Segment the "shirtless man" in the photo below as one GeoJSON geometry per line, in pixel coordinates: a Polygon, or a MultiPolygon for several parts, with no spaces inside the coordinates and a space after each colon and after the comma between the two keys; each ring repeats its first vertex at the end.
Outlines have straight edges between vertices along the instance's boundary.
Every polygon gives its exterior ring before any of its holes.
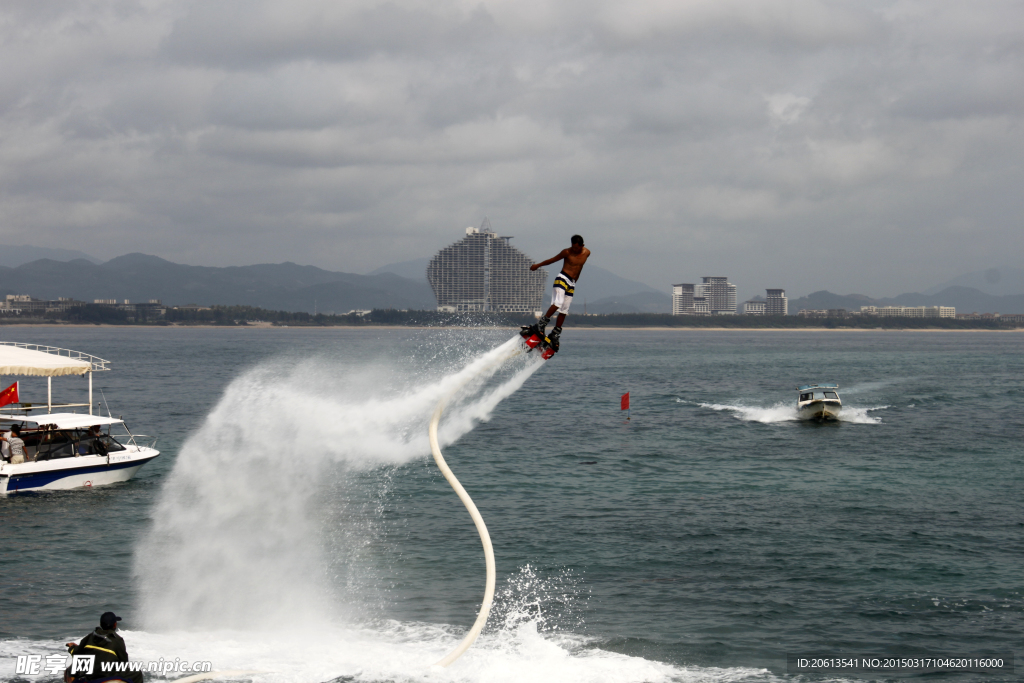
{"type": "Polygon", "coordinates": [[[584,239],[579,235],[572,235],[570,248],[564,249],[554,257],[530,266],[531,271],[564,259],[562,269],[554,281],[552,296],[552,303],[545,315],[536,324],[542,338],[545,334],[545,327],[557,309],[558,313],[555,327],[549,336],[553,346],[557,349],[563,322],[569,309],[572,299],[576,282],[584,265],[591,253],[584,245],[584,239]]]}

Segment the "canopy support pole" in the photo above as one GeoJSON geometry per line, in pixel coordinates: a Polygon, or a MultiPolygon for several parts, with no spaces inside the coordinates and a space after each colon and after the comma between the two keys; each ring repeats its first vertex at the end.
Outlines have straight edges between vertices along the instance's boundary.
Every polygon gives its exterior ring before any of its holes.
{"type": "Polygon", "coordinates": [[[48,389],[48,413],[52,413],[52,377],[48,375],[47,379],[48,389]]]}
{"type": "Polygon", "coordinates": [[[89,402],[89,414],[92,415],[93,413],[93,374],[91,370],[88,373],[89,402]]]}

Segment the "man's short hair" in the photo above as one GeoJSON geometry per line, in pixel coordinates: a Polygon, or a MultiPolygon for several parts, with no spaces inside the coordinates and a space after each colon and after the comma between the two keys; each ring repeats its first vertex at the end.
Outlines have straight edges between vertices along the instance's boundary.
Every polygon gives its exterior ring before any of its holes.
{"type": "Polygon", "coordinates": [[[571,244],[578,244],[583,245],[584,243],[583,237],[577,234],[571,237],[571,244]]]}
{"type": "Polygon", "coordinates": [[[15,435],[19,435],[21,430],[21,429],[20,425],[12,425],[10,429],[11,432],[15,435]]]}

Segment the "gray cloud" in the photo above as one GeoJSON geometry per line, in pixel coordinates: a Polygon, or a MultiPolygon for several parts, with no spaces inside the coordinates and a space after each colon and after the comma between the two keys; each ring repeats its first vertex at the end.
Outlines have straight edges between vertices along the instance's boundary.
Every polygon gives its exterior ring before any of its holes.
{"type": "Polygon", "coordinates": [[[75,248],[104,257],[138,250],[189,263],[218,265],[289,260],[356,272],[431,254],[487,214],[496,228],[538,259],[555,252],[572,232],[584,232],[600,266],[658,286],[714,273],[728,274],[744,294],[779,285],[799,294],[822,288],[880,296],[927,287],[960,273],[992,266],[1020,249],[1024,90],[1024,8],[1017,1],[974,4],[934,1],[826,2],[822,0],[590,2],[531,0],[412,2],[97,1],[91,2],[7,2],[0,10],[0,122],[0,222],[6,242],[75,248]]]}

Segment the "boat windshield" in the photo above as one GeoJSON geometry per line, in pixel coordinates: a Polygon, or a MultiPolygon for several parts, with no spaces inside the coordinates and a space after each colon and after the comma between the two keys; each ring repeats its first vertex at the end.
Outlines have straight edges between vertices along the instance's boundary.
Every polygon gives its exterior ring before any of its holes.
{"type": "MultiPolygon", "coordinates": [[[[23,433],[26,447],[34,450],[33,460],[38,461],[86,455],[105,455],[112,452],[125,450],[124,446],[111,436],[106,434],[95,435],[86,430],[40,430],[23,433]]],[[[28,454],[33,455],[31,450],[28,454]]]]}
{"type": "Polygon", "coordinates": [[[824,392],[820,391],[814,391],[813,394],[813,399],[816,400],[822,400],[826,397],[825,396],[824,392]]]}
{"type": "Polygon", "coordinates": [[[829,399],[838,400],[838,396],[836,392],[828,391],[827,390],[824,394],[825,398],[829,399]]]}

